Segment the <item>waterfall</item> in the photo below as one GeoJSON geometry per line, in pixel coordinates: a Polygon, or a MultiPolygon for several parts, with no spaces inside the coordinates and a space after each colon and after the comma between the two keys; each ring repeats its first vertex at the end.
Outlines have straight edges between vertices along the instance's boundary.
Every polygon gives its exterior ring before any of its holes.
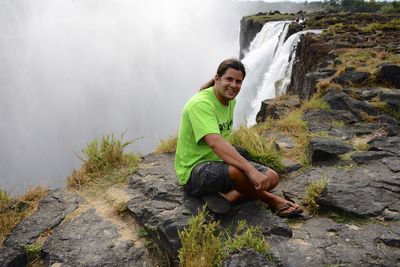
{"type": "Polygon", "coordinates": [[[305,34],[309,32],[316,33],[321,32],[317,30],[308,30],[299,32],[292,35],[284,42],[284,39],[287,34],[288,30],[289,21],[281,21],[277,22],[267,22],[251,43],[249,50],[242,61],[246,67],[248,75],[244,81],[238,100],[236,111],[237,124],[245,123],[249,126],[256,124],[256,114],[260,109],[262,100],[270,99],[285,93],[290,81],[295,49],[301,35],[305,34]]]}

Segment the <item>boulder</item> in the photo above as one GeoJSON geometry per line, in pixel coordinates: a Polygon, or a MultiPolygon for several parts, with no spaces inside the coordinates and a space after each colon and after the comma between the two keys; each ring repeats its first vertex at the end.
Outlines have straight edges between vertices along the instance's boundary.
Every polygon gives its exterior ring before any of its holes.
{"type": "Polygon", "coordinates": [[[384,151],[392,153],[393,155],[400,156],[400,136],[393,136],[387,137],[381,136],[374,139],[367,143],[370,145],[370,150],[373,151],[384,151]]]}
{"type": "Polygon", "coordinates": [[[361,72],[353,70],[346,70],[341,74],[337,77],[333,78],[333,80],[332,81],[338,84],[345,85],[363,85],[371,75],[367,72],[361,72]]]}
{"type": "Polygon", "coordinates": [[[257,114],[256,119],[257,123],[261,123],[266,121],[267,118],[279,119],[284,117],[285,114],[290,110],[300,107],[300,101],[298,97],[296,96],[288,96],[288,99],[281,100],[277,99],[269,99],[262,101],[260,110],[257,114]]]}
{"type": "Polygon", "coordinates": [[[325,138],[315,138],[310,141],[308,149],[308,158],[311,163],[321,163],[327,161],[335,160],[339,159],[339,155],[344,154],[352,150],[352,146],[341,141],[325,138]]]}
{"type": "Polygon", "coordinates": [[[371,161],[381,159],[387,157],[392,157],[393,155],[392,153],[384,151],[363,151],[361,152],[355,152],[351,157],[353,161],[359,164],[367,164],[371,161]]]}
{"type": "Polygon", "coordinates": [[[400,67],[399,65],[386,63],[387,64],[381,64],[378,69],[377,74],[377,81],[384,84],[388,84],[396,88],[400,89],[400,67]]]}

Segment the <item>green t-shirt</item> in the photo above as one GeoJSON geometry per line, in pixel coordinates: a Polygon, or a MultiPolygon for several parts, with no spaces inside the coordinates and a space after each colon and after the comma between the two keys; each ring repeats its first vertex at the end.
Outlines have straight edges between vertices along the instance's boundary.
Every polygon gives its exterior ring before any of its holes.
{"type": "Polygon", "coordinates": [[[232,131],[233,123],[233,116],[235,100],[230,101],[228,106],[224,106],[216,97],[214,91],[214,86],[201,91],[196,94],[188,101],[184,107],[182,116],[178,138],[175,161],[175,169],[182,185],[186,184],[190,177],[191,172],[195,165],[202,162],[209,161],[222,161],[206,143],[203,138],[206,134],[220,134],[226,139],[232,131]]]}

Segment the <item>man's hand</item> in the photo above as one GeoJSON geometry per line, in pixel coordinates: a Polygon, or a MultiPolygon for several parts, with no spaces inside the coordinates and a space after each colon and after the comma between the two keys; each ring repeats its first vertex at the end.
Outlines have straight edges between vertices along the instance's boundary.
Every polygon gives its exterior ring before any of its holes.
{"type": "Polygon", "coordinates": [[[270,185],[270,182],[268,177],[264,174],[260,172],[256,169],[254,168],[249,172],[245,174],[249,177],[249,180],[254,184],[256,189],[259,190],[265,190],[269,189],[270,185]]]}

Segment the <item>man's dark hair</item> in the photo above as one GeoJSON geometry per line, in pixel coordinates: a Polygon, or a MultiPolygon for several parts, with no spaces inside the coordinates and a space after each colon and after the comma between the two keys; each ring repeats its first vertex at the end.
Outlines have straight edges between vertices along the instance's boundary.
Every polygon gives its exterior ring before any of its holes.
{"type": "MultiPolygon", "coordinates": [[[[243,64],[240,60],[234,59],[227,59],[223,61],[222,61],[218,67],[217,71],[217,75],[221,77],[221,76],[225,74],[229,68],[231,68],[242,72],[243,76],[243,79],[246,75],[246,73],[245,68],[243,64]]],[[[214,79],[211,79],[211,80],[202,86],[201,85],[200,91],[204,89],[208,88],[214,85],[215,83],[214,79]]]]}

